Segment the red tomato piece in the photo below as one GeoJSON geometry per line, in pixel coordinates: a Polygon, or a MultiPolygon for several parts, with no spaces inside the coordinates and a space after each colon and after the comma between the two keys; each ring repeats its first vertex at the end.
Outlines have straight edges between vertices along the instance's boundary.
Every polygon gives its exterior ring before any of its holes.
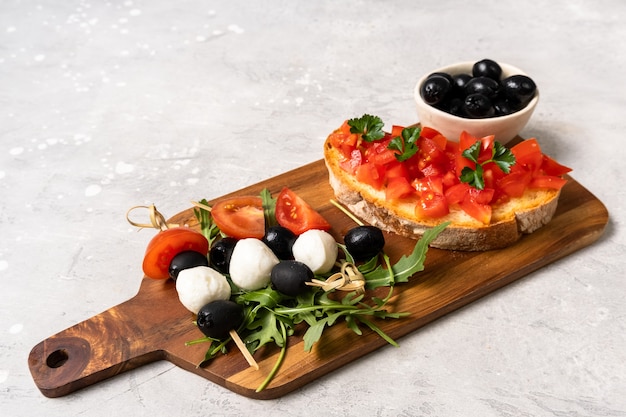
{"type": "Polygon", "coordinates": [[[294,234],[299,235],[308,230],[317,229],[328,231],[331,227],[321,214],[314,209],[304,200],[290,189],[286,187],[281,190],[277,198],[276,205],[276,211],[275,213],[277,222],[282,226],[292,231],[294,234]]]}
{"type": "Polygon", "coordinates": [[[492,188],[486,188],[482,190],[477,189],[473,187],[470,187],[467,194],[465,198],[469,198],[475,202],[479,204],[490,204],[496,191],[492,188]]]}
{"type": "Polygon", "coordinates": [[[566,174],[572,170],[572,169],[566,166],[560,164],[553,159],[548,156],[544,154],[542,162],[541,169],[546,175],[557,176],[561,176],[566,174]]]}
{"type": "Polygon", "coordinates": [[[165,279],[169,278],[169,267],[172,260],[176,255],[184,251],[195,251],[204,255],[208,255],[209,245],[208,240],[201,233],[185,227],[177,227],[160,231],[149,243],[147,247],[142,266],[143,271],[146,276],[153,279],[165,279]]]}
{"type": "Polygon", "coordinates": [[[398,161],[394,161],[386,166],[385,176],[387,180],[398,177],[408,177],[408,171],[405,165],[398,161]]]}
{"type": "Polygon", "coordinates": [[[370,185],[376,189],[381,189],[384,182],[384,168],[370,162],[365,162],[360,165],[357,169],[355,175],[357,180],[370,185]]]}
{"type": "Polygon", "coordinates": [[[353,175],[354,175],[357,169],[361,164],[363,159],[361,151],[358,149],[353,149],[350,154],[348,158],[342,161],[340,161],[340,165],[342,169],[353,175]]]}
{"type": "Polygon", "coordinates": [[[470,186],[466,183],[458,183],[448,188],[445,192],[445,196],[447,200],[449,205],[460,204],[464,199],[467,194],[468,194],[470,186]]]}
{"type": "Polygon", "coordinates": [[[391,133],[391,137],[400,137],[401,135],[401,133],[404,128],[403,126],[395,125],[393,125],[392,128],[391,133]]]}
{"type": "Polygon", "coordinates": [[[541,167],[543,160],[543,156],[539,145],[536,139],[532,138],[521,142],[511,148],[511,152],[515,155],[516,161],[516,165],[522,166],[531,171],[535,171],[541,167]]]}
{"type": "Polygon", "coordinates": [[[492,210],[491,206],[487,204],[481,204],[466,196],[466,198],[460,203],[460,207],[468,214],[477,220],[485,224],[489,224],[491,220],[492,210]]]}
{"type": "Polygon", "coordinates": [[[229,236],[240,239],[245,238],[262,238],[265,233],[265,223],[261,197],[252,196],[239,196],[222,200],[213,205],[211,212],[214,222],[223,233],[229,236]]]}
{"type": "Polygon", "coordinates": [[[512,172],[500,179],[497,183],[498,188],[505,194],[511,197],[521,197],[530,182],[531,178],[531,172],[523,170],[518,171],[512,172]]]}
{"type": "Polygon", "coordinates": [[[398,176],[390,179],[389,180],[386,187],[385,192],[386,199],[390,201],[396,201],[405,198],[410,195],[414,193],[414,189],[409,182],[406,177],[402,176],[398,176]]]}
{"type": "Polygon", "coordinates": [[[566,183],[568,181],[560,177],[555,176],[543,175],[534,176],[527,188],[545,188],[549,189],[560,190],[566,183]]]}
{"type": "Polygon", "coordinates": [[[432,218],[439,218],[449,214],[449,208],[447,204],[446,199],[442,194],[431,193],[422,195],[416,205],[415,211],[418,216],[432,218]]]}
{"type": "Polygon", "coordinates": [[[397,160],[395,156],[396,152],[392,150],[388,149],[389,141],[381,141],[372,143],[365,152],[365,159],[369,162],[379,165],[384,165],[393,162],[397,160]]]}

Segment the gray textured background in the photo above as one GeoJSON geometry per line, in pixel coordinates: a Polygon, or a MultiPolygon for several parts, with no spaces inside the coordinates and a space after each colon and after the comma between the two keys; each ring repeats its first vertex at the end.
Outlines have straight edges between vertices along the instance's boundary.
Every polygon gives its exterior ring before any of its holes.
{"type": "Polygon", "coordinates": [[[0,12],[0,408],[6,416],[106,416],[110,415],[181,416],[299,415],[362,416],[626,416],[626,308],[624,304],[624,228],[626,53],[626,3],[620,0],[562,0],[534,2],[532,7],[520,1],[275,1],[148,1],[2,0],[0,12]],[[575,169],[571,175],[607,204],[612,219],[601,241],[400,340],[400,349],[385,347],[283,398],[271,401],[249,400],[165,362],[148,365],[63,398],[47,399],[38,392],[27,369],[27,354],[40,340],[135,296],[141,277],[141,261],[151,231],[138,233],[123,217],[130,206],[153,203],[168,217],[188,208],[190,200],[216,197],[321,158],[322,140],[345,119],[368,112],[381,116],[389,125],[417,122],[411,93],[419,75],[450,62],[490,58],[521,67],[536,80],[542,95],[536,113],[522,135],[538,137],[545,151],[575,169]]]}

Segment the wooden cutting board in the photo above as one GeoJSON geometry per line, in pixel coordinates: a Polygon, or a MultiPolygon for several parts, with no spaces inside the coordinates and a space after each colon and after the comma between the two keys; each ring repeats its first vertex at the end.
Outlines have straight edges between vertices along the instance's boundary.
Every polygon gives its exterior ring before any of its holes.
{"type": "MultiPolygon", "coordinates": [[[[203,336],[192,322],[194,318],[179,302],[172,280],[160,281],[137,277],[140,287],[135,297],[46,339],[35,346],[30,353],[28,363],[34,382],[46,397],[59,397],[136,367],[158,360],[166,360],[244,396],[259,399],[277,398],[377,349],[387,343],[367,328],[360,337],[340,323],[325,331],[322,338],[309,353],[304,352],[301,332],[289,338],[286,357],[278,373],[267,388],[259,393],[255,391],[273,367],[279,352],[275,347],[262,348],[255,355],[261,370],[250,368],[242,356],[233,345],[228,354],[215,359],[205,368],[196,367],[204,357],[208,344],[185,345],[203,336]]],[[[430,322],[502,287],[556,260],[566,256],[596,241],[602,234],[608,221],[608,213],[604,205],[586,189],[570,177],[567,185],[563,188],[556,214],[549,224],[510,247],[500,250],[475,253],[429,249],[424,271],[414,276],[409,283],[397,285],[395,295],[396,311],[411,312],[409,317],[376,322],[386,333],[396,340],[430,322]]],[[[354,226],[354,222],[328,202],[333,197],[324,163],[320,160],[228,195],[257,195],[266,187],[274,196],[286,185],[317,209],[333,226],[332,232],[338,239],[354,226]]],[[[387,234],[385,250],[393,261],[412,250],[415,241],[387,234]]],[[[170,222],[198,226],[191,208],[173,217],[170,222]]]]}

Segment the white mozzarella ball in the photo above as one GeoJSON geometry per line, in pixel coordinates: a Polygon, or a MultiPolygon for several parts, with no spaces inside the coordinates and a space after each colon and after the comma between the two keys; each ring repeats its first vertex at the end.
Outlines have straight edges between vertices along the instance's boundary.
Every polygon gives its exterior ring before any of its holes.
{"type": "Polygon", "coordinates": [[[190,311],[195,314],[205,305],[211,301],[220,300],[228,300],[231,295],[231,290],[230,285],[226,277],[217,271],[209,267],[203,266],[199,266],[186,269],[180,271],[176,281],[176,289],[181,303],[190,311]]]}
{"type": "Polygon", "coordinates": [[[338,246],[334,238],[329,233],[322,230],[313,229],[305,232],[298,236],[292,248],[292,250],[295,260],[299,261],[305,264],[316,274],[323,274],[329,272],[335,264],[338,254],[338,246]]]}
{"type": "Polygon", "coordinates": [[[269,247],[259,239],[251,238],[247,238],[237,241],[232,253],[230,260],[229,271],[230,277],[234,284],[242,289],[251,291],[263,288],[269,284],[271,271],[274,266],[279,263],[279,260],[269,247]]]}

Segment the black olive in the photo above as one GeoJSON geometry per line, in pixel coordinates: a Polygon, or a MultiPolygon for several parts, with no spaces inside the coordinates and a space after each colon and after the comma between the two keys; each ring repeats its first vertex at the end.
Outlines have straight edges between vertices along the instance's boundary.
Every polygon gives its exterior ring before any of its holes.
{"type": "Polygon", "coordinates": [[[359,226],[348,231],[344,238],[344,242],[348,251],[356,261],[362,261],[368,260],[379,253],[383,249],[385,242],[384,236],[381,230],[374,226],[359,226]]]}
{"type": "Polygon", "coordinates": [[[532,79],[527,76],[518,74],[519,75],[513,75],[503,80],[502,81],[502,88],[506,98],[512,102],[521,104],[523,107],[535,95],[536,89],[536,85],[532,79]]]}
{"type": "Polygon", "coordinates": [[[491,117],[496,113],[489,98],[481,94],[471,94],[466,97],[464,103],[464,107],[465,111],[470,118],[482,118],[491,117]]]}
{"type": "Polygon", "coordinates": [[[465,88],[465,92],[467,95],[474,94],[481,94],[491,99],[496,97],[499,91],[500,85],[497,81],[487,77],[474,77],[466,83],[465,88]]]}
{"type": "Polygon", "coordinates": [[[177,278],[180,271],[185,269],[192,268],[198,266],[208,266],[209,262],[206,255],[195,251],[184,251],[178,254],[174,257],[170,263],[169,268],[169,275],[175,282],[177,278]]]}
{"type": "Polygon", "coordinates": [[[446,111],[453,115],[459,116],[462,117],[466,117],[466,115],[464,111],[464,100],[461,98],[456,97],[452,99],[451,99],[449,103],[447,105],[447,109],[446,111]]]}
{"type": "Polygon", "coordinates": [[[306,282],[309,282],[313,279],[314,275],[313,271],[305,264],[299,261],[291,260],[284,260],[273,266],[270,276],[273,287],[278,291],[289,296],[296,296],[307,290],[306,282]]]}
{"type": "Polygon", "coordinates": [[[234,248],[236,243],[237,243],[237,239],[230,237],[226,237],[221,239],[214,244],[210,250],[209,255],[210,262],[213,267],[220,272],[224,274],[227,274],[229,270],[230,260],[234,248]]]}
{"type": "Polygon", "coordinates": [[[227,337],[230,331],[239,327],[243,321],[243,307],[235,302],[228,300],[215,300],[203,306],[199,311],[197,315],[197,325],[204,335],[209,337],[221,340],[227,337]]]}
{"type": "Polygon", "coordinates": [[[420,93],[425,102],[431,105],[435,105],[445,100],[452,86],[450,79],[439,74],[436,73],[429,76],[422,85],[420,93]]]}
{"type": "Polygon", "coordinates": [[[268,227],[262,240],[274,253],[281,260],[293,259],[292,248],[297,236],[290,230],[282,226],[277,225],[277,226],[268,227]]]}
{"type": "Polygon", "coordinates": [[[494,80],[499,81],[501,77],[502,73],[502,69],[498,63],[492,60],[488,59],[484,59],[473,64],[472,75],[475,77],[487,77],[494,80]]]}
{"type": "Polygon", "coordinates": [[[512,102],[504,98],[499,98],[493,101],[493,105],[495,112],[495,116],[502,116],[506,115],[511,114],[519,110],[520,108],[519,104],[512,103],[512,102]]]}
{"type": "Polygon", "coordinates": [[[472,78],[470,74],[464,73],[453,76],[453,90],[457,96],[461,97],[465,97],[465,87],[472,78]]]}

